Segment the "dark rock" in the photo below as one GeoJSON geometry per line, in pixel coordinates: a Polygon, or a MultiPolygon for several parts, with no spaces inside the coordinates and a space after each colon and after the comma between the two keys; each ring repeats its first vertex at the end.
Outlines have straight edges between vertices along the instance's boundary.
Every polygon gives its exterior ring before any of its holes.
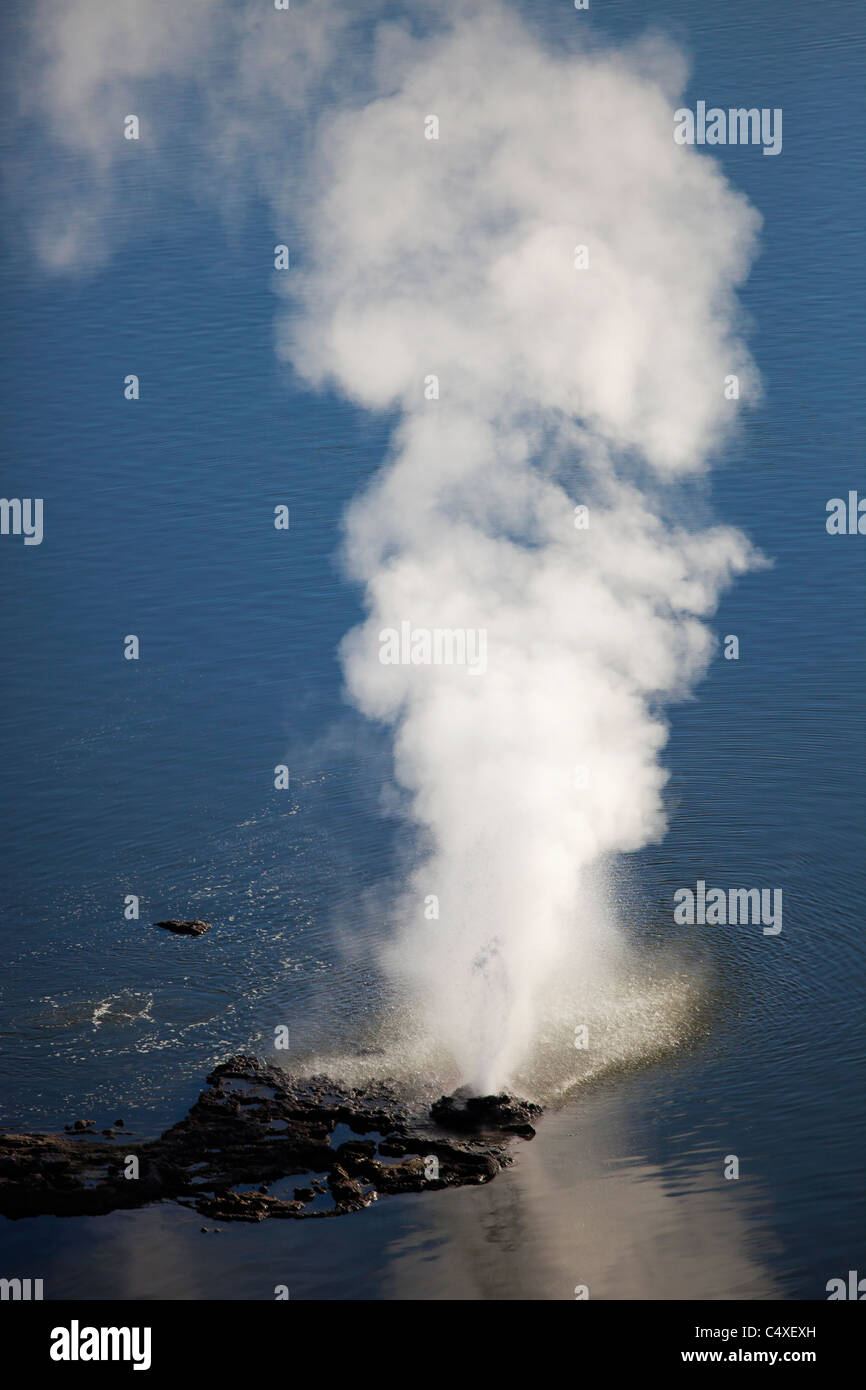
{"type": "Polygon", "coordinates": [[[153,925],[172,931],[177,934],[183,934],[193,936],[200,936],[212,928],[211,923],[196,919],[192,920],[170,919],[157,922],[153,925]]]}
{"type": "Polygon", "coordinates": [[[407,1148],[404,1140],[391,1138],[386,1140],[381,1141],[379,1145],[379,1151],[381,1155],[400,1157],[407,1153],[407,1148]]]}
{"type": "Polygon", "coordinates": [[[351,1177],[348,1171],[338,1163],[332,1170],[329,1180],[330,1189],[337,1204],[348,1209],[356,1209],[366,1204],[363,1186],[357,1178],[351,1177]]]}
{"type": "Polygon", "coordinates": [[[79,1121],[64,1135],[0,1134],[0,1214],[13,1218],[44,1214],[68,1215],[99,1214],[170,1199],[213,1219],[256,1223],[268,1218],[328,1217],[362,1209],[382,1195],[488,1182],[513,1160],[505,1147],[482,1136],[485,1130],[503,1134],[533,1132],[529,1120],[540,1108],[507,1096],[481,1098],[443,1097],[432,1109],[438,1124],[467,1133],[463,1140],[445,1139],[422,1112],[413,1115],[388,1083],[376,1083],[364,1089],[341,1087],[326,1077],[297,1078],[244,1054],[216,1066],[187,1116],[156,1139],[135,1144],[140,1167],[138,1180],[125,1179],[122,1153],[114,1142],[93,1132],[91,1121],[79,1121]],[[271,1195],[271,1185],[296,1175],[301,1180],[290,1201],[271,1195]],[[346,1126],[360,1138],[334,1146],[336,1126],[346,1126]],[[314,1196],[328,1193],[334,1205],[315,1207],[314,1196]]]}
{"type": "Polygon", "coordinates": [[[541,1114],[541,1106],[503,1093],[483,1097],[473,1096],[463,1089],[450,1096],[443,1096],[431,1106],[431,1115],[435,1122],[443,1128],[459,1132],[514,1134],[528,1139],[534,1137],[535,1130],[531,1122],[541,1114]]]}

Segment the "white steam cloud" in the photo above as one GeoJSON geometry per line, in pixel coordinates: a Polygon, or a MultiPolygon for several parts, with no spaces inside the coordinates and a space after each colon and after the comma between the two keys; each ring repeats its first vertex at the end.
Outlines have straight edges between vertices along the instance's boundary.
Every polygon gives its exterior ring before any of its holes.
{"type": "MultiPolygon", "coordinates": [[[[330,384],[369,409],[400,409],[391,457],[347,517],[345,550],[350,573],[364,588],[369,617],[343,644],[349,693],[364,714],[393,726],[396,776],[420,851],[396,907],[386,965],[462,1080],[485,1091],[519,1075],[563,986],[593,985],[617,935],[594,892],[599,863],[657,840],[665,832],[662,705],[687,694],[705,671],[715,646],[706,624],[726,583],[757,560],[745,537],[732,529],[690,525],[684,478],[703,472],[736,418],[723,381],[737,373],[744,398],[756,396],[757,376],[740,338],[735,290],[748,271],[760,220],[711,159],[674,143],[671,126],[685,74],[677,52],[655,39],[626,51],[553,52],[508,9],[487,3],[450,5],[433,34],[382,24],[362,76],[337,103],[314,104],[315,146],[301,176],[298,225],[308,252],[303,271],[287,278],[288,305],[278,328],[278,348],[310,384],[330,384]],[[484,631],[487,669],[473,679],[461,665],[381,664],[379,634],[408,622],[415,629],[484,631]],[[439,139],[424,138],[429,115],[438,117],[439,139]],[[589,526],[575,528],[577,505],[589,507],[589,526]],[[588,267],[575,268],[576,246],[586,247],[588,267]],[[438,899],[439,918],[424,917],[431,894],[438,899]]],[[[218,119],[212,90],[201,98],[213,117],[208,142],[216,186],[246,161],[282,216],[294,193],[282,179],[275,101],[286,122],[297,118],[299,66],[305,93],[328,89],[341,44],[329,36],[334,7],[293,9],[294,39],[286,40],[285,17],[231,22],[221,5],[197,0],[210,32],[235,24],[231,114],[218,119]]],[[[141,49],[149,74],[220,70],[212,36],[206,60],[182,24],[171,19],[171,61],[148,26],[172,10],[78,0],[54,30],[50,71],[62,73],[83,42],[76,25],[99,29],[117,9],[148,15],[141,49]]],[[[95,93],[116,93],[142,66],[60,85],[67,128],[92,153],[95,93]]],[[[110,166],[95,157],[103,199],[110,166]]],[[[69,241],[55,262],[76,259],[69,241]]]]}

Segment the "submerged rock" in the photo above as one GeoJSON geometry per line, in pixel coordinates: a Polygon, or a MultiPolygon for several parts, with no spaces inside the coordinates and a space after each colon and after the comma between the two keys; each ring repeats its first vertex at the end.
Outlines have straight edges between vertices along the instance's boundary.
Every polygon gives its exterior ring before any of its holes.
{"type": "Polygon", "coordinates": [[[170,919],[157,922],[153,925],[172,931],[177,934],[183,934],[193,936],[200,936],[212,928],[212,923],[197,919],[190,920],[174,919],[170,919]]]}
{"type": "Polygon", "coordinates": [[[266,1219],[334,1216],[362,1209],[382,1195],[486,1183],[512,1161],[506,1147],[486,1137],[492,1132],[532,1135],[529,1117],[539,1114],[539,1107],[505,1096],[480,1098],[442,1097],[429,1114],[411,1112],[388,1083],[375,1083],[363,1089],[342,1087],[323,1077],[299,1079],[244,1054],[216,1066],[188,1115],[158,1138],[137,1144],[129,1135],[119,1135],[112,1141],[89,1130],[68,1135],[0,1134],[0,1214],[13,1218],[44,1214],[68,1215],[99,1214],[170,1198],[214,1220],[256,1222],[266,1219]],[[474,1134],[464,1139],[444,1138],[441,1126],[474,1134]],[[337,1143],[337,1126],[346,1126],[356,1138],[337,1143]]]}

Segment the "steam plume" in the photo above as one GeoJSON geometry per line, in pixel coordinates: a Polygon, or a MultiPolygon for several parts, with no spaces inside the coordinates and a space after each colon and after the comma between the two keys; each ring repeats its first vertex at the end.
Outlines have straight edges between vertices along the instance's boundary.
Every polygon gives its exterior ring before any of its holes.
{"type": "MultiPolygon", "coordinates": [[[[364,71],[317,119],[312,156],[304,167],[298,228],[308,252],[302,272],[288,278],[278,349],[316,387],[330,385],[370,410],[399,410],[389,460],[348,512],[345,534],[346,567],[364,591],[368,617],[341,648],[347,688],[362,712],[393,727],[395,770],[419,858],[395,906],[385,965],[466,1082],[484,1091],[508,1082],[524,1064],[564,975],[591,981],[616,941],[615,927],[594,892],[598,866],[664,834],[663,705],[688,694],[705,671],[714,647],[707,625],[724,585],[756,560],[745,537],[729,528],[691,524],[688,510],[705,504],[696,482],[735,420],[723,381],[736,373],[745,398],[757,390],[756,375],[740,338],[735,294],[753,255],[759,219],[707,155],[674,144],[671,124],[685,76],[678,52],[653,38],[625,51],[553,52],[511,12],[488,0],[448,6],[432,34],[383,23],[364,71]],[[380,633],[403,625],[486,633],[487,670],[473,677],[464,665],[382,664],[380,633]],[[424,138],[433,114],[439,138],[424,138]],[[434,894],[440,915],[424,916],[434,894]]],[[[298,92],[334,91],[333,7],[300,7],[293,41],[251,22],[238,31],[231,121],[203,96],[216,128],[208,137],[215,191],[250,167],[283,218],[299,185],[286,186],[275,131],[298,119],[298,92]]],[[[193,40],[189,27],[171,20],[171,77],[219,70],[212,35],[235,22],[215,0],[199,0],[209,19],[193,40]]],[[[47,102],[86,157],[93,144],[93,94],[117,89],[118,75],[101,72],[102,83],[63,82],[47,102]]],[[[56,33],[48,71],[64,73],[71,61],[61,39],[80,23],[106,25],[107,9],[78,0],[56,33]]],[[[124,82],[167,64],[151,32],[124,82]]],[[[110,195],[111,161],[94,157],[100,200],[110,195]]],[[[54,263],[74,261],[78,244],[67,239],[54,263]]]]}

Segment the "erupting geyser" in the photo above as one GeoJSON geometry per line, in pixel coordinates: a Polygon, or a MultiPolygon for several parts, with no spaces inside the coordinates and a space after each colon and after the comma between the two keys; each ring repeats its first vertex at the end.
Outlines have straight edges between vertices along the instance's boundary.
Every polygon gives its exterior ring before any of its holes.
{"type": "Polygon", "coordinates": [[[401,410],[389,461],[348,512],[345,546],[348,571],[364,588],[368,617],[342,644],[347,688],[364,714],[393,725],[396,778],[418,850],[416,866],[394,909],[386,966],[472,1089],[485,1094],[510,1083],[553,1013],[568,1019],[567,992],[594,987],[622,962],[614,921],[595,892],[599,865],[664,834],[663,704],[686,695],[705,670],[715,645],[707,626],[723,586],[757,558],[740,532],[694,521],[698,492],[682,482],[703,469],[736,418],[726,379],[754,397],[756,375],[740,339],[734,290],[748,270],[759,218],[710,159],[673,141],[672,122],[685,74],[678,54],[654,40],[626,52],[551,53],[506,9],[488,3],[454,7],[442,33],[419,41],[388,34],[379,98],[323,123],[308,232],[314,264],[294,283],[280,342],[297,369],[317,386],[330,382],[366,408],[401,410]],[[442,632],[484,635],[485,667],[428,657],[442,632]],[[407,627],[431,638],[396,661],[387,636],[407,627]]]}
{"type": "Polygon", "coordinates": [[[456,0],[408,7],[414,23],[374,22],[339,0],[297,1],[284,25],[215,0],[184,7],[153,0],[143,40],[136,6],[117,8],[125,45],[94,35],[92,61],[80,63],[74,4],[65,23],[46,27],[45,70],[32,96],[63,141],[93,166],[92,184],[78,177],[39,231],[40,250],[55,267],[98,260],[122,184],[109,178],[121,156],[106,144],[106,109],[127,110],[136,78],[164,73],[198,92],[195,186],[233,210],[247,190],[271,200],[279,275],[278,350],[302,378],[371,410],[399,412],[390,458],[347,513],[346,572],[363,588],[367,617],[341,647],[348,693],[362,712],[393,727],[395,774],[415,866],[394,896],[391,937],[382,959],[424,1044],[450,1059],[452,1078],[485,1095],[513,1083],[535,1050],[586,1020],[584,1002],[618,992],[626,954],[601,882],[604,865],[664,834],[664,705],[692,691],[715,649],[708,625],[724,586],[757,559],[742,533],[705,521],[707,500],[700,478],[759,384],[741,335],[735,291],[748,272],[760,219],[708,152],[674,139],[686,74],[681,54],[658,38],[607,50],[580,25],[556,51],[497,0],[456,0]],[[214,74],[229,99],[214,104],[214,74]]]}

